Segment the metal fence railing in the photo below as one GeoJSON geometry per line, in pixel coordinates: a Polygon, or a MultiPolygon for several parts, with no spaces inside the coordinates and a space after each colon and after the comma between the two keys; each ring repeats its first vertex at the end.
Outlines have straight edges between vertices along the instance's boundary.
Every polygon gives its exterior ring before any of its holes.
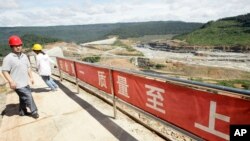
{"type": "MultiPolygon", "coordinates": [[[[231,88],[190,81],[167,77],[163,77],[153,74],[111,68],[109,67],[81,62],[64,58],[57,58],[58,66],[61,80],[63,73],[73,77],[77,86],[82,82],[86,83],[100,90],[105,92],[112,97],[113,103],[115,107],[117,101],[121,101],[148,115],[150,115],[156,119],[171,125],[180,131],[190,136],[199,140],[203,139],[210,140],[229,140],[229,125],[234,124],[249,124],[250,114],[250,103],[249,99],[250,95],[250,91],[231,88]],[[216,125],[216,120],[222,120],[223,123],[216,125]],[[216,115],[220,115],[225,118],[217,118],[216,115]]],[[[116,108],[114,107],[114,117],[116,116],[115,111],[116,108]]]]}
{"type": "Polygon", "coordinates": [[[58,74],[63,81],[63,76],[68,76],[76,85],[77,90],[79,93],[79,86],[83,84],[83,83],[95,88],[100,91],[105,93],[105,95],[110,98],[111,102],[114,107],[114,117],[116,117],[116,102],[123,103],[136,110],[168,126],[170,126],[184,134],[198,140],[229,140],[229,128],[231,124],[250,124],[250,91],[239,89],[215,85],[169,77],[165,77],[155,74],[129,70],[117,69],[105,66],[81,62],[65,58],[53,57],[57,61],[58,69],[58,74]],[[219,119],[218,115],[224,117],[219,119]]]}

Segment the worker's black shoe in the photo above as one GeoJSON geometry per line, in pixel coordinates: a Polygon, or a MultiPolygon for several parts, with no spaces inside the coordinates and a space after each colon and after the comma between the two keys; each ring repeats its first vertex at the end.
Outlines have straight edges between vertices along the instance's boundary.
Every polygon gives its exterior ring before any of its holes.
{"type": "Polygon", "coordinates": [[[37,113],[30,115],[32,117],[36,119],[39,118],[39,114],[37,113]]]}
{"type": "Polygon", "coordinates": [[[35,112],[36,113],[31,114],[33,113],[27,112],[20,112],[19,115],[22,116],[28,116],[32,117],[36,119],[39,118],[39,114],[35,112]]]}

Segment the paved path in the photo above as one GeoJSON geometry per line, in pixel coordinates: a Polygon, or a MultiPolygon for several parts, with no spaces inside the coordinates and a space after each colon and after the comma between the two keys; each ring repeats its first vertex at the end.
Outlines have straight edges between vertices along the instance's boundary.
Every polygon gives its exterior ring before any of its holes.
{"type": "Polygon", "coordinates": [[[40,118],[38,119],[34,119],[30,117],[20,117],[18,114],[18,96],[13,92],[7,95],[5,114],[2,120],[0,131],[0,141],[94,141],[117,141],[115,140],[128,141],[140,140],[145,141],[161,141],[163,140],[156,135],[119,112],[117,115],[117,119],[113,119],[113,108],[99,99],[83,91],[80,92],[80,94],[76,94],[75,86],[65,81],[61,82],[57,81],[61,89],[55,92],[50,92],[40,77],[34,73],[35,83],[32,87],[33,91],[33,96],[39,110],[40,118]]]}

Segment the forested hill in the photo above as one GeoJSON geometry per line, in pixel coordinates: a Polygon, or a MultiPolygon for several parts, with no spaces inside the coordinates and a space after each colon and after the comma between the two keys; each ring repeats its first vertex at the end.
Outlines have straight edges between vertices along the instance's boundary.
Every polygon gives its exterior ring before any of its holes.
{"type": "Polygon", "coordinates": [[[117,35],[122,38],[133,37],[137,37],[147,35],[151,35],[174,34],[179,34],[189,32],[202,26],[202,23],[190,23],[175,21],[177,22],[171,21],[167,21],[165,22],[162,21],[150,22],[126,23],[104,24],[81,25],[63,26],[36,27],[0,27],[1,34],[0,35],[0,45],[7,41],[7,39],[10,35],[15,34],[22,36],[26,34],[32,34],[42,36],[49,38],[54,38],[66,41],[71,41],[79,43],[80,42],[82,43],[96,40],[103,39],[110,35],[117,35]]]}
{"type": "Polygon", "coordinates": [[[111,35],[115,35],[121,38],[136,37],[147,35],[154,35],[175,34],[179,34],[189,32],[202,26],[202,23],[189,23],[177,21],[165,21],[167,22],[161,21],[149,22],[127,23],[103,24],[82,25],[60,26],[36,27],[0,27],[1,34],[0,35],[0,56],[4,56],[8,51],[9,53],[9,48],[7,44],[9,36],[15,34],[20,36],[24,41],[24,48],[30,48],[33,44],[37,42],[43,44],[57,41],[61,41],[81,43],[104,39],[111,35]]]}
{"type": "Polygon", "coordinates": [[[120,23],[118,28],[115,29],[111,31],[108,35],[117,35],[121,38],[138,37],[140,37],[146,35],[157,35],[176,34],[180,34],[189,32],[202,26],[204,24],[198,23],[189,23],[173,21],[168,21],[166,22],[160,21],[156,22],[152,22],[134,23],[120,23]]]}
{"type": "Polygon", "coordinates": [[[215,21],[211,21],[203,25],[201,28],[187,34],[186,34],[179,35],[173,38],[177,39],[184,40],[190,45],[211,46],[220,46],[239,47],[250,48],[250,13],[248,13],[248,14],[225,18],[215,21]]]}

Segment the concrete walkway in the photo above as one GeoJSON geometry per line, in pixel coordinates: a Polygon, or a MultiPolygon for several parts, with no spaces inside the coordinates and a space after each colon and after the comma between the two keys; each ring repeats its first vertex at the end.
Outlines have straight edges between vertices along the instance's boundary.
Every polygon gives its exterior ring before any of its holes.
{"type": "Polygon", "coordinates": [[[61,89],[55,92],[51,92],[42,80],[37,74],[33,73],[35,80],[35,84],[31,86],[33,90],[33,96],[39,110],[40,118],[36,119],[27,116],[21,117],[18,114],[18,96],[13,92],[7,95],[5,112],[0,129],[0,141],[94,141],[114,141],[118,140],[125,141],[132,141],[136,140],[149,141],[160,141],[164,140],[153,133],[121,113],[118,111],[117,119],[113,119],[113,108],[99,99],[81,90],[80,94],[76,94],[76,90],[74,85],[64,81],[63,82],[57,81],[61,89]]]}

